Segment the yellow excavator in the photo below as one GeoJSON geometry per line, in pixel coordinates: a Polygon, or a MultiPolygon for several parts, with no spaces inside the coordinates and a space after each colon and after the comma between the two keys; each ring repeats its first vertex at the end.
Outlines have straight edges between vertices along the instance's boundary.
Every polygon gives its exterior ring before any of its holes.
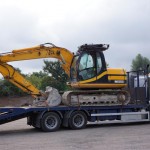
{"type": "MultiPolygon", "coordinates": [[[[61,63],[62,67],[70,78],[70,86],[74,88],[75,90],[65,92],[61,97],[61,102],[54,105],[54,106],[62,104],[67,105],[75,106],[76,105],[119,105],[128,104],[130,100],[130,95],[127,90],[123,90],[127,85],[127,78],[125,69],[107,68],[106,64],[105,59],[103,52],[109,48],[109,44],[86,44],[79,47],[78,51],[74,54],[70,51],[62,47],[58,47],[51,43],[47,43],[34,47],[27,48],[16,50],[11,51],[13,52],[3,53],[0,54],[0,72],[3,76],[6,79],[24,91],[29,93],[40,101],[41,99],[47,101],[48,95],[46,97],[44,92],[42,92],[25,79],[20,73],[16,71],[14,67],[7,62],[17,61],[37,59],[44,58],[57,58],[61,63]]],[[[54,99],[57,101],[57,98],[54,99]]]]}

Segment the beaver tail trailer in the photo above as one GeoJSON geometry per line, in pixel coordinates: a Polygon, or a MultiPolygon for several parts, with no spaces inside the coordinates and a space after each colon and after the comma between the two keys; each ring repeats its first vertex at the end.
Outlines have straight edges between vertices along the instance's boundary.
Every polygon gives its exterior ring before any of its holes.
{"type": "Polygon", "coordinates": [[[48,131],[48,132],[57,130],[62,126],[69,127],[73,129],[81,129],[86,127],[87,123],[95,124],[116,123],[140,122],[148,122],[150,121],[149,112],[150,114],[149,94],[150,86],[149,88],[149,83],[148,72],[144,73],[140,71],[135,71],[137,72],[128,72],[128,90],[131,94],[130,103],[126,105],[121,104],[119,105],[112,105],[106,104],[108,105],[99,106],[95,104],[95,106],[86,104],[81,106],[67,106],[61,105],[53,107],[1,107],[0,110],[0,124],[4,124],[12,121],[27,117],[27,124],[33,126],[33,127],[42,129],[44,131],[48,131]]]}

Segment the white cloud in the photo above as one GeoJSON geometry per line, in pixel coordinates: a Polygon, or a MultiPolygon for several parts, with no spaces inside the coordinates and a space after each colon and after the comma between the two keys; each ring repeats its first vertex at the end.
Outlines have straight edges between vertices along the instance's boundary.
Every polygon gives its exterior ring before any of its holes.
{"type": "MultiPolygon", "coordinates": [[[[61,46],[75,52],[78,46],[82,44],[89,43],[106,43],[110,44],[110,48],[106,53],[105,51],[107,61],[110,67],[122,67],[128,70],[130,69],[131,62],[134,57],[139,53],[147,57],[150,56],[149,48],[150,34],[149,28],[150,24],[150,0],[125,0],[85,0],[37,0],[7,0],[3,1],[1,0],[0,9],[0,42],[1,40],[0,48],[0,52],[10,51],[13,49],[35,46],[36,45],[47,42],[51,42],[57,45],[57,46],[61,46]]],[[[41,70],[43,65],[42,60],[33,60],[32,66],[28,61],[24,61],[19,63],[17,62],[12,63],[15,67],[19,67],[24,73],[32,72],[32,70],[41,70]]]]}

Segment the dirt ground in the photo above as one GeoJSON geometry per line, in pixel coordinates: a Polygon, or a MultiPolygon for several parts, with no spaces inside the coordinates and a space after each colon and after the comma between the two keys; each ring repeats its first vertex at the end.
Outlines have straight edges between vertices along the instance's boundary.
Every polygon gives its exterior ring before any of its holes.
{"type": "Polygon", "coordinates": [[[0,107],[15,106],[13,107],[27,106],[32,104],[33,102],[33,98],[30,96],[24,96],[20,97],[16,96],[10,96],[8,97],[0,97],[0,107]]]}

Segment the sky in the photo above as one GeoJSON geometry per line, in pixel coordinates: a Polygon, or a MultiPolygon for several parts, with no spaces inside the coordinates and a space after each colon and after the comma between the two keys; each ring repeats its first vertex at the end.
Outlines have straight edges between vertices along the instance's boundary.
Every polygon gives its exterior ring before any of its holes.
{"type": "MultiPolygon", "coordinates": [[[[56,46],[63,47],[73,52],[76,52],[78,47],[83,44],[110,44],[110,48],[104,52],[106,61],[109,65],[110,68],[125,68],[128,72],[131,68],[132,59],[133,60],[139,52],[141,55],[150,59],[150,0],[0,0],[0,53],[9,52],[15,49],[18,49],[30,47],[42,44],[48,42],[55,44],[56,46]]],[[[41,70],[44,64],[42,60],[36,60],[15,62],[11,62],[10,64],[20,69],[24,73],[30,73],[41,70]]]]}

